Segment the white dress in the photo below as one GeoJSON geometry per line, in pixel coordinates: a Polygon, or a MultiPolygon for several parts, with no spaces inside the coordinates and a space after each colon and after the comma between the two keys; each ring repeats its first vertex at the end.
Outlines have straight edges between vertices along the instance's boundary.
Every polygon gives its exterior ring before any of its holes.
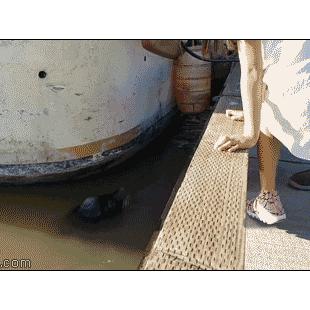
{"type": "Polygon", "coordinates": [[[263,80],[267,87],[266,96],[262,106],[261,119],[262,130],[266,131],[274,136],[284,145],[289,149],[291,153],[297,157],[310,160],[310,40],[262,40],[264,77],[263,80]]]}

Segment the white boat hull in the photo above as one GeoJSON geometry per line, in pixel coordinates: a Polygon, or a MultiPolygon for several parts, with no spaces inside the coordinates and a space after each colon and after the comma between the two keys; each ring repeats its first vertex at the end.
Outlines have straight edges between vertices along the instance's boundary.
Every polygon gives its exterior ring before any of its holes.
{"type": "Polygon", "coordinates": [[[140,40],[1,40],[0,45],[0,120],[1,124],[0,139],[0,177],[5,180],[10,179],[31,179],[60,173],[65,175],[68,170],[60,167],[58,172],[53,171],[52,166],[65,166],[69,163],[82,162],[74,165],[74,171],[85,168],[82,163],[92,161],[92,166],[115,159],[115,150],[119,153],[118,159],[129,154],[125,150],[142,136],[147,140],[149,130],[168,115],[174,107],[171,83],[172,61],[153,55],[142,48],[140,40]]]}

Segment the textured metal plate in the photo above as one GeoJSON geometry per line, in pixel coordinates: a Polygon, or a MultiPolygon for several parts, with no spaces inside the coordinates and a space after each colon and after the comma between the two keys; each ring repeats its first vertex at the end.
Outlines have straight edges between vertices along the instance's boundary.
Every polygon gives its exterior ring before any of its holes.
{"type": "Polygon", "coordinates": [[[213,149],[214,144],[220,135],[238,134],[242,132],[242,123],[232,121],[225,116],[226,109],[241,109],[241,102],[239,98],[221,97],[216,109],[201,140],[161,230],[155,242],[151,251],[144,261],[141,269],[224,269],[228,270],[243,269],[244,261],[245,225],[244,227],[247,184],[248,156],[246,151],[234,153],[224,153],[213,149]]]}
{"type": "Polygon", "coordinates": [[[189,263],[187,263],[183,260],[178,258],[173,255],[170,255],[163,252],[154,250],[150,254],[147,261],[145,261],[145,265],[142,266],[142,269],[151,270],[204,270],[193,264],[189,263]]]}

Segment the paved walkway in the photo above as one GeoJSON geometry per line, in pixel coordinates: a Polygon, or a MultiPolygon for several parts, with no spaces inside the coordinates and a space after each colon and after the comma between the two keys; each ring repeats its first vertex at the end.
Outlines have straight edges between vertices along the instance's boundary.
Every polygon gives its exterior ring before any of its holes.
{"type": "MultiPolygon", "coordinates": [[[[293,156],[285,149],[283,149],[278,169],[278,173],[277,184],[281,199],[287,214],[287,219],[280,223],[270,226],[260,223],[247,217],[246,222],[246,238],[245,261],[245,269],[275,270],[300,269],[305,269],[310,270],[310,192],[295,190],[287,185],[288,180],[291,175],[302,170],[310,169],[310,162],[303,161],[293,156]]],[[[255,150],[251,150],[249,165],[248,188],[248,198],[250,199],[256,196],[259,190],[258,162],[255,150]]]]}

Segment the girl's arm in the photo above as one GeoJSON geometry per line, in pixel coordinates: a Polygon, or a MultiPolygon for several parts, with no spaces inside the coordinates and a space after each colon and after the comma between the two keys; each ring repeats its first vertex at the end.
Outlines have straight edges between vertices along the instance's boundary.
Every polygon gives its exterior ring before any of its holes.
{"type": "Polygon", "coordinates": [[[263,76],[262,58],[261,49],[261,40],[238,40],[238,46],[241,69],[241,94],[243,103],[244,125],[244,130],[243,135],[233,136],[228,136],[220,137],[215,145],[215,149],[223,151],[227,150],[231,152],[240,149],[252,148],[257,142],[260,130],[260,114],[263,97],[263,84],[262,80],[263,76]]]}

